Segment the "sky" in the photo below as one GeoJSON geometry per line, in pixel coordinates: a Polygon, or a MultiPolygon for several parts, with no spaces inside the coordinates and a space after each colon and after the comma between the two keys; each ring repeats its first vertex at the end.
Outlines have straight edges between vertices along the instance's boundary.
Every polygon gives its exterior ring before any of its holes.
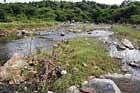
{"type": "MultiPolygon", "coordinates": [[[[121,4],[124,0],[88,0],[90,1],[94,1],[99,3],[110,4],[117,4],[117,5],[121,4]]],[[[42,1],[40,0],[5,0],[8,2],[23,2],[36,1],[42,1]]],[[[63,0],[66,1],[82,1],[80,0],[63,0]]],[[[4,0],[0,0],[1,4],[4,0]]],[[[59,1],[61,0],[57,0],[55,1],[59,1]]],[[[140,0],[136,0],[139,1],[140,1],[140,0]]],[[[134,0],[132,0],[132,1],[133,1],[134,0]]]]}

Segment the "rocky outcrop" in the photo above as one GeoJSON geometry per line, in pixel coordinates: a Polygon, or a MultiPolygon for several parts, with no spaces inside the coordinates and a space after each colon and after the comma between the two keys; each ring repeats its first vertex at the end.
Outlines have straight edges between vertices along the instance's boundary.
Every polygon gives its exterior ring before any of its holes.
{"type": "Polygon", "coordinates": [[[134,49],[134,47],[132,43],[127,39],[123,39],[121,42],[124,46],[130,49],[134,49]]]}
{"type": "Polygon", "coordinates": [[[15,82],[13,83],[19,82],[24,80],[24,77],[20,74],[22,74],[22,69],[26,68],[28,65],[26,61],[27,60],[24,60],[22,56],[19,54],[15,53],[12,58],[5,63],[4,66],[0,67],[0,81],[11,80],[15,82]]]}

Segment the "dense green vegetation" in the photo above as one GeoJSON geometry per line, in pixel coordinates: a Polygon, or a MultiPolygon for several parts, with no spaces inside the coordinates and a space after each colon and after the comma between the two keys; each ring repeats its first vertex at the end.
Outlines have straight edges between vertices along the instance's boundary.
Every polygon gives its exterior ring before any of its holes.
{"type": "Polygon", "coordinates": [[[123,23],[132,23],[139,24],[140,22],[140,2],[136,1],[135,2],[125,1],[119,6],[115,5],[111,5],[99,4],[92,1],[87,1],[83,0],[82,2],[78,2],[72,3],[74,2],[69,2],[61,1],[61,2],[46,0],[44,0],[40,2],[21,3],[10,3],[0,4],[0,21],[3,22],[9,22],[25,20],[30,20],[41,19],[46,21],[50,20],[63,21],[72,21],[72,20],[85,22],[87,21],[99,23],[103,22],[104,23],[112,23],[116,22],[123,23]]]}

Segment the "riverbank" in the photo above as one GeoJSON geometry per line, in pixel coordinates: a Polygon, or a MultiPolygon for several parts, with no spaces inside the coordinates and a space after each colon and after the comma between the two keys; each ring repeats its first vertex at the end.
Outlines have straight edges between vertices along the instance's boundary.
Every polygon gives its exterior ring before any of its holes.
{"type": "Polygon", "coordinates": [[[46,29],[44,30],[51,28],[49,27],[54,27],[59,25],[60,23],[61,22],[51,21],[33,20],[35,21],[32,20],[30,21],[21,21],[7,22],[8,23],[4,22],[0,22],[0,41],[4,41],[15,40],[23,37],[22,36],[21,34],[24,33],[26,34],[26,33],[28,34],[33,33],[39,30],[46,29]]]}
{"type": "Polygon", "coordinates": [[[113,33],[114,31],[116,35],[119,39],[124,38],[126,38],[132,41],[134,45],[137,45],[135,46],[140,47],[140,28],[137,28],[137,26],[133,26],[129,25],[130,26],[126,25],[113,25],[112,29],[113,33]]]}
{"type": "MultiPolygon", "coordinates": [[[[73,85],[77,85],[81,86],[83,82],[89,78],[89,76],[94,76],[98,77],[103,74],[111,73],[120,72],[120,66],[119,61],[111,58],[107,52],[103,44],[95,39],[91,38],[76,38],[78,39],[74,39],[60,42],[55,45],[54,44],[53,50],[46,52],[39,52],[35,55],[31,55],[25,59],[22,58],[18,55],[12,57],[11,61],[6,62],[5,64],[12,64],[6,69],[10,68],[12,72],[6,72],[10,74],[7,75],[11,75],[11,73],[14,73],[14,77],[12,74],[12,77],[6,75],[2,75],[4,80],[10,80],[10,82],[14,82],[12,84],[16,83],[15,84],[16,89],[13,91],[28,92],[26,91],[30,92],[36,91],[39,93],[44,93],[48,91],[49,90],[55,91],[55,93],[66,93],[67,88],[73,85]],[[15,69],[15,66],[18,66],[18,62],[22,62],[21,65],[23,65],[21,68],[15,69]],[[20,87],[16,84],[20,82],[24,83],[20,83],[20,87]],[[33,83],[37,84],[36,89],[34,84],[33,83]],[[23,89],[26,87],[26,90],[23,89]],[[22,81],[26,81],[26,84],[25,82],[22,81]],[[15,72],[20,72],[18,73],[15,72]]],[[[4,71],[6,70],[1,70],[4,71]]]]}
{"type": "Polygon", "coordinates": [[[18,30],[27,29],[31,29],[29,30],[38,28],[43,27],[48,27],[53,26],[59,23],[60,22],[54,21],[50,21],[36,20],[23,20],[25,21],[20,21],[6,22],[0,22],[0,28],[1,30],[5,30],[10,32],[11,31],[18,30]]]}
{"type": "MultiPolygon", "coordinates": [[[[1,50],[5,48],[9,50],[10,54],[14,55],[13,53],[18,51],[20,53],[29,53],[28,57],[24,57],[22,58],[17,55],[11,58],[12,61],[6,62],[1,68],[2,73],[9,73],[5,75],[1,75],[1,79],[7,77],[5,81],[9,81],[8,86],[15,85],[14,90],[12,87],[12,91],[27,92],[31,93],[35,91],[41,93],[47,92],[49,90],[53,91],[56,93],[66,93],[68,87],[74,85],[80,89],[87,79],[92,76],[98,78],[105,74],[112,73],[119,73],[123,70],[121,69],[122,65],[120,60],[125,59],[140,60],[137,57],[140,53],[130,41],[126,39],[124,35],[121,39],[130,43],[129,45],[121,41],[113,35],[118,35],[118,32],[125,33],[118,27],[119,31],[113,30],[112,32],[110,27],[92,27],[93,30],[81,30],[85,25],[80,27],[76,24],[72,24],[68,25],[64,24],[59,27],[54,29],[53,27],[50,32],[44,31],[40,31],[38,35],[33,38],[28,37],[7,43],[5,45],[1,50]],[[136,52],[138,55],[128,55],[132,53],[131,51],[136,52]],[[23,66],[18,67],[18,62],[22,62],[23,66]],[[126,54],[126,56],[123,56],[122,52],[126,54]],[[15,66],[19,68],[15,69],[15,66]],[[9,72],[9,68],[11,71],[13,72],[9,72]],[[11,77],[6,75],[12,75],[11,77]],[[8,63],[11,64],[13,65],[8,65],[8,63]],[[118,58],[114,59],[113,57],[118,58]],[[27,44],[27,46],[23,45],[27,44]],[[79,27],[72,27],[77,26],[79,27]],[[14,72],[14,77],[13,74],[14,72]]],[[[132,76],[134,72],[139,72],[139,70],[131,72],[132,76]]],[[[131,30],[126,30],[126,31],[130,32],[131,34],[131,30]]],[[[134,67],[138,65],[132,64],[134,67]]],[[[128,73],[130,69],[126,69],[128,73]]],[[[128,65],[130,68],[129,62],[128,65]]],[[[4,84],[6,83],[1,82],[4,84]]]]}

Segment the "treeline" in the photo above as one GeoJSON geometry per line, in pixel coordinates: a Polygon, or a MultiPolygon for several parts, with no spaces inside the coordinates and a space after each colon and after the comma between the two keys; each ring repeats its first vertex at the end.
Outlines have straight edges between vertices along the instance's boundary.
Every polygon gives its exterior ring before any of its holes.
{"type": "Polygon", "coordinates": [[[140,22],[140,2],[136,1],[134,2],[124,1],[120,6],[114,5],[108,5],[96,3],[92,1],[84,1],[84,0],[81,2],[68,2],[62,1],[60,2],[44,0],[44,1],[37,2],[23,3],[10,3],[0,4],[0,21],[3,22],[8,22],[26,20],[35,20],[37,19],[46,20],[67,21],[73,21],[71,20],[86,22],[86,21],[98,23],[130,23],[139,24],[140,22]]]}

